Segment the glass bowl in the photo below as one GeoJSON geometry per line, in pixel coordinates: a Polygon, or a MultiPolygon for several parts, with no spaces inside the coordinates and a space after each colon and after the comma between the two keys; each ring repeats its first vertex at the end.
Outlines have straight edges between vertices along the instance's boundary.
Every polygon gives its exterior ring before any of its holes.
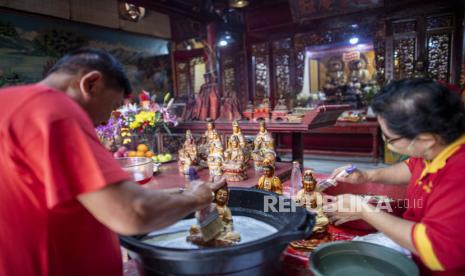
{"type": "Polygon", "coordinates": [[[132,177],[132,180],[136,181],[140,184],[144,184],[150,181],[153,175],[154,171],[154,164],[152,158],[140,157],[124,157],[122,158],[116,158],[116,160],[120,165],[123,169],[125,171],[132,177]]]}

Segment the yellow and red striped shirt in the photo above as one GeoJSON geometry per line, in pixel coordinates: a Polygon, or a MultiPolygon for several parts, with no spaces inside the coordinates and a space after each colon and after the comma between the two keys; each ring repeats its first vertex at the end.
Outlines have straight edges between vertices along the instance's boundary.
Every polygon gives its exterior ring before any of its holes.
{"type": "Polygon", "coordinates": [[[412,175],[407,190],[407,195],[409,207],[404,214],[405,219],[416,222],[411,234],[413,242],[419,254],[415,258],[418,262],[423,275],[465,275],[465,145],[465,134],[449,145],[432,161],[428,162],[420,158],[411,158],[405,161],[412,175]]]}

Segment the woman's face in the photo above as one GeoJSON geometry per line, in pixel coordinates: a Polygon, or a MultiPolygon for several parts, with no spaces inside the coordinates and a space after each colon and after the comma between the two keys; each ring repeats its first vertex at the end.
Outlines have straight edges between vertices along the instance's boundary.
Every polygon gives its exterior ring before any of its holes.
{"type": "Polygon", "coordinates": [[[412,139],[406,138],[392,132],[388,127],[385,119],[379,116],[378,115],[378,120],[382,133],[383,139],[389,150],[400,154],[407,155],[415,157],[424,157],[424,152],[428,149],[423,146],[423,144],[418,142],[416,138],[412,139]]]}

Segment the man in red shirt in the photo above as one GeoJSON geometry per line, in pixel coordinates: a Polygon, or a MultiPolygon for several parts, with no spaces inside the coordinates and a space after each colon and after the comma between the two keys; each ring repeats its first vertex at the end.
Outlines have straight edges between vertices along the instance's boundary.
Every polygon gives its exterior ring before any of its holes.
{"type": "Polygon", "coordinates": [[[67,55],[58,61],[44,80],[37,84],[0,89],[0,220],[2,224],[0,231],[0,275],[122,275],[122,260],[116,233],[127,235],[144,233],[167,226],[211,202],[212,198],[212,189],[207,183],[181,194],[170,194],[159,191],[147,190],[132,182],[111,156],[100,144],[94,130],[95,125],[108,119],[112,110],[120,105],[124,95],[130,92],[129,83],[120,63],[105,51],[93,49],[82,49],[67,55]]]}
{"type": "MultiPolygon", "coordinates": [[[[356,219],[363,219],[400,245],[411,251],[420,268],[422,275],[465,275],[465,240],[462,236],[465,232],[465,184],[465,108],[458,95],[445,87],[427,79],[412,79],[408,80],[395,81],[384,87],[381,93],[376,97],[372,106],[377,115],[386,145],[392,151],[411,156],[409,160],[385,168],[365,171],[357,171],[348,176],[336,180],[355,184],[370,182],[375,182],[388,184],[407,185],[408,208],[401,219],[384,212],[377,212],[375,208],[354,195],[341,195],[336,202],[326,207],[331,220],[337,224],[356,219]]],[[[341,169],[336,169],[332,176],[336,176],[341,169]]]]}

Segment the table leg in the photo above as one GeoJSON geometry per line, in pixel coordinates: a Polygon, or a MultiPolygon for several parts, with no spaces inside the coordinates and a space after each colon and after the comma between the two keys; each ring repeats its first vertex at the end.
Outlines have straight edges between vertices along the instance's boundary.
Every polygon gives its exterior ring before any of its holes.
{"type": "Polygon", "coordinates": [[[303,133],[299,132],[293,132],[292,135],[292,159],[293,161],[297,161],[300,163],[303,168],[303,133]]]}

